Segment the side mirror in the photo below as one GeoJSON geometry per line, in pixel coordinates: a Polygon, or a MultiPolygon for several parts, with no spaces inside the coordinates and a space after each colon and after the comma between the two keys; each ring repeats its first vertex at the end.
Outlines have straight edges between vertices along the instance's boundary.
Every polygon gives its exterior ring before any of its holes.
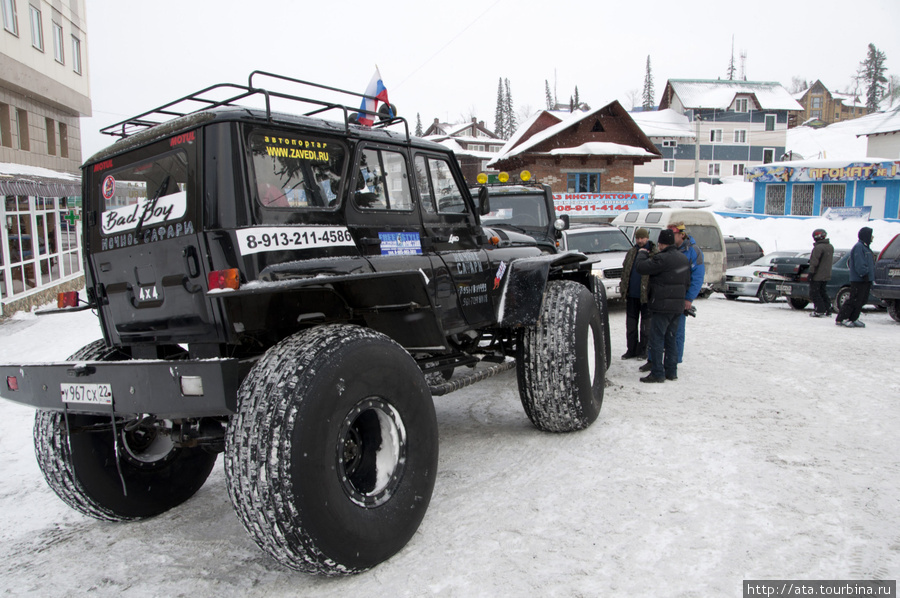
{"type": "Polygon", "coordinates": [[[490,208],[489,193],[487,186],[482,186],[479,190],[478,194],[479,204],[479,211],[481,215],[485,215],[491,212],[490,208]]]}

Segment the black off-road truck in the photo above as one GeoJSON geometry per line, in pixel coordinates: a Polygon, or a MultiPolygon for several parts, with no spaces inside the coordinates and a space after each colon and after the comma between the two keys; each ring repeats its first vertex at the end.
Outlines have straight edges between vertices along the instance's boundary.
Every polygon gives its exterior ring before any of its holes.
{"type": "Polygon", "coordinates": [[[359,111],[342,103],[297,96],[296,89],[313,90],[319,95],[356,94],[257,70],[245,85],[217,84],[106,129],[123,139],[89,159],[83,167],[84,242],[87,306],[98,314],[103,336],[61,363],[1,365],[0,396],[38,408],[34,429],[36,456],[49,486],[69,505],[90,517],[117,522],[152,517],[187,500],[200,488],[223,451],[228,491],[238,517],[259,546],[288,568],[331,575],[362,571],[390,557],[406,544],[424,517],[437,475],[438,435],[433,398],[515,366],[523,410],[538,429],[561,432],[586,428],[597,418],[602,403],[606,362],[603,338],[604,301],[596,302],[579,253],[549,253],[480,222],[490,210],[487,192],[473,200],[452,153],[441,146],[411,137],[406,121],[388,114],[372,128],[355,124],[359,111]],[[290,103],[292,115],[275,109],[290,103]]]}

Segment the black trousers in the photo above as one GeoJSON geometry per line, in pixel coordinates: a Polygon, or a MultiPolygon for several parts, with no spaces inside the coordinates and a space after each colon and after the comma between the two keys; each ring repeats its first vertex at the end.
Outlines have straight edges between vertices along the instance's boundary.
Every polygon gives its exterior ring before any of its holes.
{"type": "Polygon", "coordinates": [[[862,282],[850,282],[850,295],[843,305],[836,319],[839,322],[847,320],[852,321],[856,321],[860,314],[863,306],[868,300],[870,289],[872,284],[871,280],[862,282]]]}
{"type": "Polygon", "coordinates": [[[626,297],[626,333],[627,353],[633,356],[643,355],[647,352],[648,340],[649,304],[641,303],[640,298],[626,297]]]}
{"type": "Polygon", "coordinates": [[[826,287],[828,281],[810,281],[810,297],[814,304],[815,312],[822,314],[827,314],[830,310],[830,301],[828,297],[826,287]]]}

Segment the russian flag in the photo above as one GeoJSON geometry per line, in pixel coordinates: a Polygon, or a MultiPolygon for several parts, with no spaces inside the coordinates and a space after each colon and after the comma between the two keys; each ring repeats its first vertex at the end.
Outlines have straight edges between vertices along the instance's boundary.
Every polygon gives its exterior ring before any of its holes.
{"type": "Polygon", "coordinates": [[[382,80],[377,65],[375,72],[364,94],[378,99],[363,98],[360,108],[360,112],[358,116],[358,122],[366,126],[372,126],[374,123],[374,113],[376,113],[378,108],[378,102],[380,101],[386,104],[391,117],[393,117],[388,98],[387,90],[382,80]]]}

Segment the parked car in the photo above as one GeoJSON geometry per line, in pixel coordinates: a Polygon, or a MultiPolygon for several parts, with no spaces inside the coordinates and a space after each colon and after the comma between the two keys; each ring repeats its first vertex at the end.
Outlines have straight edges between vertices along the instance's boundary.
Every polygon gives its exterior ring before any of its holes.
{"type": "Polygon", "coordinates": [[[872,294],[885,303],[889,314],[894,320],[900,322],[900,233],[889,242],[879,254],[875,267],[875,279],[872,289],[872,294]]]}
{"type": "Polygon", "coordinates": [[[593,276],[602,279],[608,299],[620,297],[619,287],[622,276],[624,259],[628,251],[633,245],[627,236],[618,227],[607,224],[572,224],[570,228],[563,231],[559,246],[563,250],[576,251],[586,254],[591,259],[593,276]]]}
{"type": "Polygon", "coordinates": [[[761,246],[755,240],[744,237],[725,236],[724,238],[726,253],[726,268],[733,268],[750,264],[763,257],[764,252],[761,246]]]}
{"type": "Polygon", "coordinates": [[[778,296],[774,291],[766,292],[764,283],[766,279],[760,276],[760,272],[768,271],[774,258],[791,257],[810,257],[810,251],[803,252],[799,251],[780,251],[772,252],[761,257],[749,264],[726,269],[724,294],[726,299],[733,300],[739,297],[757,297],[761,302],[766,303],[774,301],[778,296]]]}
{"type": "MultiPolygon", "coordinates": [[[[808,278],[808,256],[802,259],[796,258],[781,258],[774,260],[769,272],[763,275],[767,279],[765,292],[787,297],[792,308],[800,310],[804,309],[810,303],[808,278]]],[[[832,270],[832,276],[826,287],[827,293],[832,302],[832,309],[837,312],[850,295],[849,269],[850,249],[836,249],[834,251],[834,260],[832,270]]],[[[885,307],[885,303],[870,292],[868,304],[878,307],[885,307]]]]}

